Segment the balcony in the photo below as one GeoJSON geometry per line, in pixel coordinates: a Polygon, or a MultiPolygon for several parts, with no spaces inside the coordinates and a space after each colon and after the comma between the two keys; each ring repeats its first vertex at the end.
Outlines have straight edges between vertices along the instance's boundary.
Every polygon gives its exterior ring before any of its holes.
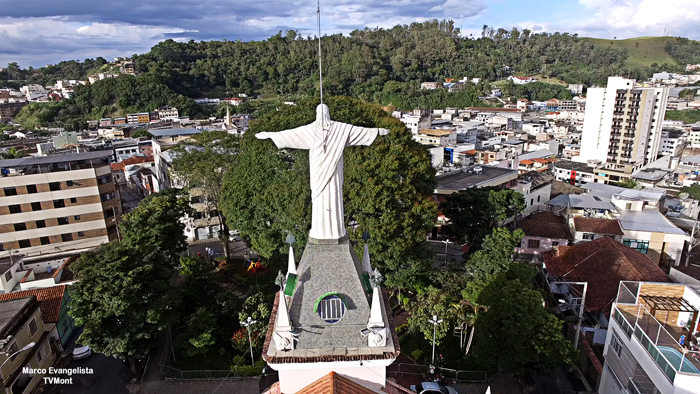
{"type": "Polygon", "coordinates": [[[657,286],[653,293],[659,294],[658,287],[662,286],[670,288],[684,288],[684,286],[671,284],[665,285],[640,283],[636,282],[621,282],[617,300],[611,317],[619,326],[629,339],[635,338],[671,382],[675,380],[677,373],[696,375],[700,375],[700,351],[687,348],[690,336],[688,328],[678,326],[673,318],[668,318],[675,316],[677,320],[680,313],[690,313],[693,319],[692,325],[697,321],[698,310],[682,297],[672,297],[644,294],[648,292],[643,286],[657,286]],[[680,340],[683,335],[686,346],[681,345],[680,340]],[[640,295],[636,296],[638,290],[640,295]]]}

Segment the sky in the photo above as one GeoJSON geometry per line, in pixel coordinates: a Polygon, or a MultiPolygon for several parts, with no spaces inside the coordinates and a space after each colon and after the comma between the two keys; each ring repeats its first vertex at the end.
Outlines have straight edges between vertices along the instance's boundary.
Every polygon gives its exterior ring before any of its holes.
{"type": "MultiPolygon", "coordinates": [[[[109,0],[0,0],[0,67],[15,61],[22,67],[39,67],[65,60],[80,60],[101,56],[110,61],[114,57],[146,52],[158,42],[170,38],[180,41],[197,40],[261,40],[285,30],[295,30],[306,36],[316,34],[316,0],[109,0]]],[[[480,36],[483,24],[495,27],[529,29],[535,32],[567,32],[581,36],[601,38],[627,38],[643,36],[662,36],[666,28],[667,35],[700,39],[700,8],[697,0],[363,0],[321,0],[322,34],[346,33],[367,27],[389,28],[396,25],[432,19],[452,19],[465,35],[480,36]]]]}

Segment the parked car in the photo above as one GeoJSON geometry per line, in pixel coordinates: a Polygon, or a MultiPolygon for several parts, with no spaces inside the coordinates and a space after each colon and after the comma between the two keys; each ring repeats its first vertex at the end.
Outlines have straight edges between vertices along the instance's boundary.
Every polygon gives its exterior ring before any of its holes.
{"type": "Polygon", "coordinates": [[[424,382],[417,385],[411,385],[410,388],[413,391],[419,394],[459,394],[454,388],[448,386],[444,386],[434,382],[424,382]]]}
{"type": "Polygon", "coordinates": [[[92,352],[89,346],[85,346],[76,343],[75,347],[73,351],[73,358],[74,360],[86,358],[92,354],[92,352]]]}

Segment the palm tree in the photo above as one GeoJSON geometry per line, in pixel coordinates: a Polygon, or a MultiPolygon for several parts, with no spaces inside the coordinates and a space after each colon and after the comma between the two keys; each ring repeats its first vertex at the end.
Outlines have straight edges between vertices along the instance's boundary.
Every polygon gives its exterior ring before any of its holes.
{"type": "Polygon", "coordinates": [[[20,150],[18,150],[14,147],[11,147],[0,154],[0,155],[3,159],[7,159],[20,158],[24,156],[24,152],[20,150]]]}

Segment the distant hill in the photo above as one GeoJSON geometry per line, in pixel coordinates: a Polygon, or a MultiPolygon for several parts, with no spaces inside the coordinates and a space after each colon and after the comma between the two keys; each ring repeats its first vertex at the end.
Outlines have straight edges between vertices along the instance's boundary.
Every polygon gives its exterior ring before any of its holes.
{"type": "Polygon", "coordinates": [[[666,46],[669,41],[675,41],[676,37],[641,37],[621,40],[607,39],[583,38],[598,46],[606,48],[623,49],[628,51],[629,57],[627,59],[630,65],[645,67],[649,67],[654,63],[661,65],[665,63],[672,64],[679,64],[666,50],[666,46]]]}

